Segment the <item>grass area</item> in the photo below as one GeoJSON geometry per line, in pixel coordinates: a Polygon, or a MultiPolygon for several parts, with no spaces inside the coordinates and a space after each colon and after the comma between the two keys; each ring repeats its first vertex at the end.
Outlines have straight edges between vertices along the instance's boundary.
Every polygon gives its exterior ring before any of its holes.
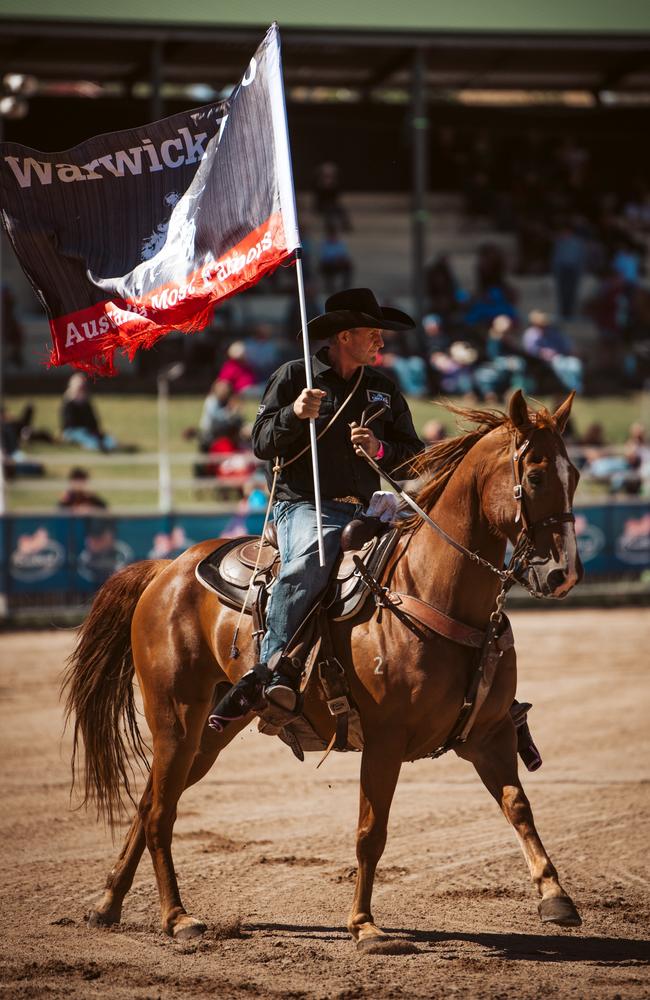
{"type": "MultiPolygon", "coordinates": [[[[157,465],[133,465],[114,456],[102,462],[101,467],[87,463],[88,454],[67,445],[39,444],[29,445],[29,455],[41,460],[46,466],[46,482],[65,479],[71,466],[88,464],[94,488],[109,501],[112,507],[143,506],[155,509],[157,500],[157,465]],[[53,464],[50,460],[55,456],[69,460],[64,465],[53,464]],[[111,483],[129,483],[129,489],[115,489],[111,483]]],[[[158,447],[158,419],[156,398],[151,396],[102,396],[94,398],[101,422],[120,442],[137,446],[141,452],[156,452],[158,447]]],[[[582,434],[591,423],[602,422],[607,440],[613,444],[624,442],[630,422],[642,421],[650,432],[650,394],[637,393],[624,398],[576,399],[573,412],[577,432],[582,434]]],[[[203,397],[176,395],[171,398],[169,409],[169,447],[171,454],[193,454],[196,450],[196,441],[184,439],[184,432],[198,424],[203,397]]],[[[52,507],[62,490],[54,483],[46,491],[36,487],[25,478],[11,484],[8,493],[8,508],[13,511],[52,507]]],[[[450,433],[454,433],[457,418],[432,401],[410,400],[416,427],[420,430],[429,419],[441,420],[450,433]]],[[[58,427],[59,395],[46,395],[33,398],[36,409],[33,426],[54,432],[58,427]]],[[[189,488],[178,487],[173,490],[175,507],[200,504],[214,504],[214,497],[209,491],[202,498],[189,488]]],[[[173,478],[191,478],[193,461],[188,460],[173,464],[173,478]]],[[[18,396],[8,396],[7,402],[9,413],[15,413],[28,399],[18,396]]],[[[245,418],[252,420],[258,406],[254,400],[244,403],[245,418]]]]}

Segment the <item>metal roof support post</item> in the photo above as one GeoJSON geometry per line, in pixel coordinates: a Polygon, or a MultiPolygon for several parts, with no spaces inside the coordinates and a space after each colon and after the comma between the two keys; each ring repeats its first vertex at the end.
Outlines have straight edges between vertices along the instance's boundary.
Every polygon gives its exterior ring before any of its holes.
{"type": "Polygon", "coordinates": [[[150,121],[154,122],[162,119],[164,114],[162,93],[163,73],[163,41],[159,39],[154,39],[151,44],[150,55],[150,84],[151,88],[150,103],[150,121]]]}
{"type": "Polygon", "coordinates": [[[425,311],[426,228],[428,220],[426,205],[426,199],[428,183],[428,126],[426,88],[426,50],[418,46],[413,52],[411,85],[412,184],[412,290],[414,317],[417,323],[420,323],[425,311]]]}

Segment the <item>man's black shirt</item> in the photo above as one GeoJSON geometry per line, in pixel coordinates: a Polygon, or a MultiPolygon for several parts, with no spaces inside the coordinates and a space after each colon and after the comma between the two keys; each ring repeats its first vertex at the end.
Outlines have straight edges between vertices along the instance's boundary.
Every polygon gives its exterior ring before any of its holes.
{"type": "MultiPolygon", "coordinates": [[[[324,499],[353,495],[367,502],[380,485],[379,477],[363,458],[356,455],[350,437],[350,422],[360,423],[363,411],[369,406],[376,410],[383,402],[388,408],[371,425],[371,429],[384,446],[384,454],[378,465],[389,473],[422,450],[423,446],[415,431],[407,402],[391,378],[376,369],[366,367],[355,393],[343,412],[318,443],[318,453],[321,494],[324,499]]],[[[309,421],[297,418],[292,406],[306,385],[304,359],[282,365],[270,379],[266,387],[252,432],[253,451],[258,458],[268,460],[267,481],[271,484],[273,460],[277,456],[288,461],[309,443],[309,421]]],[[[325,347],[312,358],[313,387],[325,391],[316,425],[317,435],[346,399],[358,376],[358,371],[346,382],[330,365],[325,347]]],[[[314,499],[311,454],[309,450],[279,475],[275,500],[314,499]]],[[[406,466],[402,472],[403,478],[409,478],[406,466]]]]}

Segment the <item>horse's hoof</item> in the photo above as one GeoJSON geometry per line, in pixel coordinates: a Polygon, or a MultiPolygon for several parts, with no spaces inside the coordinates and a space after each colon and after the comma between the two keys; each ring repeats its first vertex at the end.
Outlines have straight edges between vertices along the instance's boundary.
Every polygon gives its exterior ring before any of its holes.
{"type": "Polygon", "coordinates": [[[187,941],[202,936],[207,929],[207,925],[198,919],[188,916],[184,916],[177,921],[172,930],[172,936],[175,941],[187,941]]]}
{"type": "Polygon", "coordinates": [[[119,923],[120,919],[120,914],[113,914],[109,911],[105,913],[95,909],[89,912],[87,920],[87,925],[90,927],[107,927],[119,923]]]}
{"type": "Polygon", "coordinates": [[[581,918],[575,906],[569,897],[563,896],[558,897],[551,897],[541,900],[538,907],[538,912],[543,923],[555,923],[561,926],[570,927],[576,927],[582,924],[581,918]]]}
{"type": "Polygon", "coordinates": [[[380,934],[361,938],[357,941],[357,951],[363,954],[394,955],[404,955],[417,953],[418,949],[411,942],[384,934],[380,934]]]}

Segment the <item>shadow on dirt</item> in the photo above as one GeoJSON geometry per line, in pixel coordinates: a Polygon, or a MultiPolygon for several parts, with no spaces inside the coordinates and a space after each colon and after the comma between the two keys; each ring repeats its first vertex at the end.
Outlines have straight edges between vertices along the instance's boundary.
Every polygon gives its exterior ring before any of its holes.
{"type": "MultiPolygon", "coordinates": [[[[415,944],[433,946],[465,943],[482,947],[491,953],[492,957],[543,962],[585,962],[606,966],[637,965],[650,966],[650,940],[638,939],[579,936],[575,934],[519,934],[444,932],[426,932],[402,928],[383,927],[384,931],[393,937],[415,944]]],[[[339,941],[350,937],[343,927],[312,925],[258,923],[246,923],[245,930],[252,932],[272,933],[321,941],[339,941]]]]}

